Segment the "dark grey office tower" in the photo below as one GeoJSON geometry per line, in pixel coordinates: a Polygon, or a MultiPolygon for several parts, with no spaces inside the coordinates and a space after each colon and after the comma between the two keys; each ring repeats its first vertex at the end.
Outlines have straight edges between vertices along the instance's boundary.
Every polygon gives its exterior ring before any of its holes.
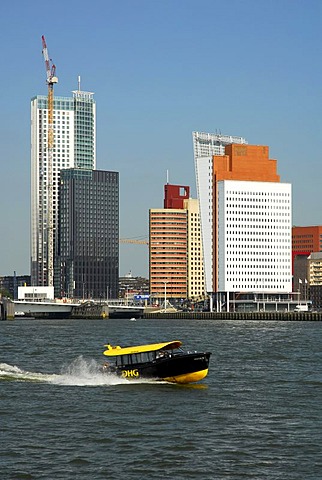
{"type": "Polygon", "coordinates": [[[78,169],[73,168],[62,170],[60,173],[58,242],[56,247],[54,280],[55,290],[55,297],[64,297],[84,299],[96,299],[117,298],[118,292],[119,262],[119,176],[118,172],[78,169]]]}

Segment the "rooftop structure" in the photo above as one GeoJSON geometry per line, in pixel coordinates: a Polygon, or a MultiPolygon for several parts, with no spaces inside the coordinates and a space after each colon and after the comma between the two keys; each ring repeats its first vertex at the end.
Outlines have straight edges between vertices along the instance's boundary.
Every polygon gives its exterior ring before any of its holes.
{"type": "Polygon", "coordinates": [[[225,155],[225,146],[233,143],[236,144],[247,144],[248,142],[242,137],[228,135],[224,135],[215,133],[193,132],[193,140],[194,158],[201,157],[206,157],[214,155],[225,155]]]}

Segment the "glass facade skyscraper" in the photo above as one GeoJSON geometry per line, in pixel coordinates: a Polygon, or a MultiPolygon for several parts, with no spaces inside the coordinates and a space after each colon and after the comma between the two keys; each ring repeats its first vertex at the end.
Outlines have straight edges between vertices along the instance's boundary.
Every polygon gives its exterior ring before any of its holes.
{"type": "Polygon", "coordinates": [[[52,182],[49,181],[48,154],[47,144],[48,140],[48,103],[47,96],[37,96],[31,99],[31,281],[32,285],[48,285],[48,230],[52,227],[48,225],[49,195],[50,195],[53,216],[52,220],[54,252],[57,246],[57,234],[59,199],[58,189],[60,174],[63,169],[75,168],[91,170],[96,168],[96,106],[92,92],[73,91],[73,97],[54,97],[54,146],[52,154],[52,182]]]}
{"type": "Polygon", "coordinates": [[[119,176],[118,172],[77,169],[61,170],[60,185],[60,196],[59,219],[54,281],[56,297],[87,298],[103,299],[107,297],[116,298],[118,293],[119,237],[119,176]]]}

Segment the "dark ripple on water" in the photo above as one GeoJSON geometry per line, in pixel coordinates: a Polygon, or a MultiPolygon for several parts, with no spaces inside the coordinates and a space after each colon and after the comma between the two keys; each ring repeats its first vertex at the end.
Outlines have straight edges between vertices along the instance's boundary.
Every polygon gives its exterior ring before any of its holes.
{"type": "Polygon", "coordinates": [[[322,422],[322,340],[321,323],[169,321],[34,321],[21,320],[14,322],[0,322],[0,479],[104,479],[116,476],[120,479],[204,479],[313,480],[322,478],[321,432],[322,422]],[[188,347],[212,351],[210,374],[201,385],[183,386],[153,383],[132,383],[102,376],[98,371],[104,344],[108,342],[126,344],[160,341],[181,338],[188,347]]]}

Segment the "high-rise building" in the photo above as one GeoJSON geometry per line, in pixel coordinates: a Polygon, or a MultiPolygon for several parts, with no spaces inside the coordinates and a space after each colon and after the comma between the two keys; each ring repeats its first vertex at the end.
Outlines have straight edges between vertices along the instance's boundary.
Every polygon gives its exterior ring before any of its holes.
{"type": "Polygon", "coordinates": [[[96,107],[92,92],[73,91],[73,97],[54,97],[54,147],[52,151],[52,184],[49,184],[48,153],[48,100],[46,96],[37,96],[31,99],[31,279],[32,285],[48,285],[48,256],[49,252],[48,245],[49,228],[53,229],[54,253],[57,243],[56,229],[57,230],[59,202],[58,189],[60,174],[61,170],[69,168],[90,169],[96,169],[96,107]],[[51,195],[52,217],[52,225],[49,219],[49,195],[51,195]]]}
{"type": "Polygon", "coordinates": [[[196,299],[202,297],[204,293],[203,257],[202,252],[200,228],[199,207],[197,200],[189,198],[189,187],[185,186],[165,184],[164,209],[150,209],[149,215],[150,223],[149,255],[150,295],[161,298],[165,295],[171,299],[196,299]]]}
{"type": "Polygon", "coordinates": [[[150,289],[150,295],[155,297],[180,298],[187,299],[187,211],[183,209],[150,209],[149,214],[149,267],[150,289]]]}
{"type": "Polygon", "coordinates": [[[243,292],[247,291],[278,292],[292,292],[291,253],[291,184],[280,183],[280,178],[276,171],[278,162],[269,158],[269,150],[267,146],[257,146],[244,144],[226,144],[224,155],[196,156],[196,150],[194,146],[198,198],[200,205],[206,284],[206,292],[243,292]]]}
{"type": "Polygon", "coordinates": [[[212,167],[214,155],[224,155],[226,146],[232,144],[248,144],[247,140],[242,137],[215,133],[197,132],[192,132],[197,192],[199,202],[200,218],[202,233],[202,241],[204,260],[203,264],[205,277],[206,289],[207,293],[213,291],[213,268],[212,264],[213,254],[213,203],[213,186],[212,167]]]}
{"type": "Polygon", "coordinates": [[[55,297],[92,298],[99,299],[114,298],[118,297],[119,257],[119,176],[118,172],[78,169],[61,169],[60,190],[59,224],[57,239],[57,255],[55,261],[55,297]]]}

